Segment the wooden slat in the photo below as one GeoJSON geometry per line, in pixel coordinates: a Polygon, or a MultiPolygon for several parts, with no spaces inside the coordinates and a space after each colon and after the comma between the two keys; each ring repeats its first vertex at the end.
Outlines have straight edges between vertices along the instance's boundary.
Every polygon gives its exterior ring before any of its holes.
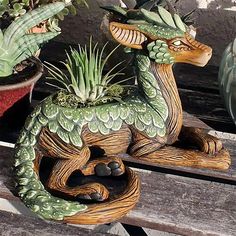
{"type": "Polygon", "coordinates": [[[174,67],[174,73],[176,76],[176,81],[179,88],[185,89],[189,89],[197,91],[201,91],[203,92],[219,94],[218,83],[218,72],[219,68],[215,66],[208,65],[204,67],[197,67],[193,65],[187,64],[175,64],[174,67]]]}
{"type": "Polygon", "coordinates": [[[231,183],[232,184],[236,184],[236,151],[235,146],[236,148],[236,140],[222,140],[223,142],[224,147],[229,150],[232,160],[232,162],[230,168],[226,171],[222,171],[203,169],[184,167],[171,166],[167,166],[149,163],[133,158],[132,158],[128,156],[127,158],[123,158],[123,160],[128,162],[128,165],[142,167],[143,168],[149,170],[153,170],[161,172],[170,173],[178,175],[187,176],[194,178],[207,179],[208,177],[215,178],[214,181],[223,182],[227,181],[231,183]]]}
{"type": "MultiPolygon", "coordinates": [[[[190,178],[144,170],[136,169],[140,176],[142,185],[141,190],[141,198],[135,209],[122,219],[121,222],[134,225],[156,229],[183,235],[236,235],[236,186],[208,181],[190,178]]],[[[0,198],[14,199],[14,206],[20,203],[18,198],[11,197],[13,188],[12,177],[9,164],[11,157],[5,157],[5,160],[1,160],[0,166],[4,168],[0,168],[0,198]]],[[[10,153],[6,148],[0,153],[10,153]]]]}
{"type": "Polygon", "coordinates": [[[220,96],[221,95],[209,93],[196,91],[188,89],[179,89],[181,99],[184,110],[189,113],[194,115],[208,124],[213,128],[219,130],[226,132],[236,132],[236,129],[228,113],[224,107],[222,99],[220,96]]]}
{"type": "Polygon", "coordinates": [[[140,173],[142,186],[141,189],[141,197],[137,207],[126,216],[122,221],[127,223],[160,230],[174,233],[184,235],[198,236],[203,235],[217,235],[221,236],[226,235],[236,235],[236,186],[220,184],[208,181],[199,180],[177,176],[152,172],[140,173]]]}
{"type": "Polygon", "coordinates": [[[112,234],[95,232],[91,230],[86,229],[53,222],[47,222],[42,220],[38,218],[21,215],[13,214],[8,212],[0,211],[0,235],[14,235],[21,236],[25,235],[40,236],[44,235],[51,236],[73,236],[77,235],[79,236],[86,235],[97,236],[114,235],[112,234]]]}
{"type": "MultiPolygon", "coordinates": [[[[221,182],[224,181],[229,181],[236,184],[236,150],[235,148],[236,144],[236,140],[224,139],[226,140],[222,140],[225,148],[229,150],[232,159],[232,163],[228,171],[220,171],[204,169],[192,168],[184,167],[170,166],[166,166],[148,163],[128,156],[123,159],[128,165],[133,166],[140,166],[144,169],[151,170],[157,170],[155,171],[170,173],[178,175],[186,176],[191,176],[194,178],[201,178],[212,177],[217,179],[215,181],[221,182]]],[[[0,165],[3,169],[0,169],[0,181],[2,176],[7,175],[7,171],[8,172],[11,165],[11,158],[13,150],[6,147],[0,146],[0,165]]],[[[201,126],[201,123],[198,124],[201,126]]]]}

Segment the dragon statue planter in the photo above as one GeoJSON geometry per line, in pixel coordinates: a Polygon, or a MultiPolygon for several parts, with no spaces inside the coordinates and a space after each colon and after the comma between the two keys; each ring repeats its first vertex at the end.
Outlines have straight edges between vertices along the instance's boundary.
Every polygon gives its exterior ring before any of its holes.
{"type": "Polygon", "coordinates": [[[121,157],[130,156],[146,161],[160,164],[219,169],[227,169],[230,164],[229,152],[222,148],[222,143],[217,139],[205,133],[200,129],[182,127],[182,108],[171,66],[176,62],[184,62],[203,67],[211,57],[212,51],[209,47],[194,40],[187,32],[187,28],[178,15],[172,15],[162,7],[157,7],[156,11],[148,11],[144,9],[130,10],[119,8],[112,9],[113,13],[118,12],[117,21],[110,22],[110,31],[113,37],[120,43],[133,50],[136,64],[138,84],[138,88],[130,90],[127,96],[122,98],[122,102],[112,102],[100,105],[74,109],[69,107],[57,105],[54,100],[56,95],[49,96],[37,106],[27,120],[16,145],[15,156],[15,170],[18,193],[26,206],[43,218],[79,224],[94,224],[111,222],[125,215],[138,201],[140,189],[140,183],[138,177],[131,169],[124,166],[121,157]],[[123,176],[126,182],[121,192],[110,195],[109,188],[97,181],[89,182],[74,186],[68,184],[69,179],[75,172],[79,172],[78,178],[93,176],[105,178],[111,176],[112,181],[123,176]],[[199,150],[187,149],[181,149],[170,145],[178,140],[188,142],[192,147],[193,143],[199,150]],[[47,178],[43,179],[41,171],[46,170],[44,156],[55,161],[47,178]],[[94,147],[102,151],[96,158],[91,158],[94,147]]]}

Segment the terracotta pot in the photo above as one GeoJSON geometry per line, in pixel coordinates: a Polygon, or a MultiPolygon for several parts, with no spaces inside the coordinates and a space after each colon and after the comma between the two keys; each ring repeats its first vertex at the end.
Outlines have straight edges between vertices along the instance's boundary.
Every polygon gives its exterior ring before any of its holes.
{"type": "Polygon", "coordinates": [[[6,111],[11,107],[18,101],[33,90],[34,86],[38,79],[42,76],[43,72],[43,67],[42,63],[38,60],[33,60],[33,61],[36,65],[37,69],[35,73],[32,77],[25,79],[27,80],[16,84],[6,85],[4,85],[0,86],[0,117],[2,117],[5,111],[6,111]]]}

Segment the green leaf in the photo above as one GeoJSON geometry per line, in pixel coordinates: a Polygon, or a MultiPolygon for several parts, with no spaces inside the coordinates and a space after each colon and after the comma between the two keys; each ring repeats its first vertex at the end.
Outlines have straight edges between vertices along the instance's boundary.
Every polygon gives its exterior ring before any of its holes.
{"type": "Polygon", "coordinates": [[[15,65],[26,59],[35,54],[42,44],[57,36],[57,35],[61,33],[58,32],[47,32],[49,33],[39,34],[26,35],[22,37],[16,42],[18,47],[12,56],[15,60],[14,63],[15,65]]]}
{"type": "Polygon", "coordinates": [[[10,46],[11,43],[19,39],[26,34],[26,32],[34,26],[35,26],[47,19],[53,16],[62,10],[65,6],[66,5],[62,2],[55,2],[57,3],[48,4],[44,6],[38,8],[24,15],[13,22],[11,24],[7,29],[4,34],[4,40],[6,44],[6,45],[10,46]]]}
{"type": "Polygon", "coordinates": [[[150,125],[150,126],[147,127],[145,131],[145,132],[148,136],[148,137],[152,138],[156,137],[157,133],[157,131],[156,127],[150,125]]]}
{"type": "Polygon", "coordinates": [[[164,8],[159,6],[158,7],[158,11],[163,21],[168,25],[174,28],[176,28],[176,26],[171,14],[164,8]]]}
{"type": "Polygon", "coordinates": [[[105,123],[106,122],[108,122],[110,117],[108,112],[107,109],[101,106],[100,106],[96,108],[96,112],[97,118],[101,121],[105,123]]]}
{"type": "Polygon", "coordinates": [[[149,11],[145,9],[141,8],[140,10],[142,14],[143,14],[146,19],[152,22],[159,23],[157,24],[161,24],[163,25],[164,23],[162,19],[157,13],[149,11]]]}
{"type": "Polygon", "coordinates": [[[127,10],[119,6],[102,6],[101,8],[110,12],[118,14],[122,16],[126,16],[127,12],[127,10]]]}
{"type": "Polygon", "coordinates": [[[112,127],[113,132],[114,131],[119,131],[123,123],[123,122],[119,117],[116,121],[115,119],[112,127]]]}
{"type": "Polygon", "coordinates": [[[63,129],[69,132],[71,132],[74,128],[74,123],[72,122],[68,119],[67,119],[61,112],[57,118],[58,123],[60,124],[63,129]]]}
{"type": "Polygon", "coordinates": [[[177,27],[184,32],[186,32],[186,28],[179,15],[175,14],[174,15],[174,20],[177,27]]]}
{"type": "Polygon", "coordinates": [[[144,124],[142,123],[138,117],[136,117],[134,125],[139,131],[144,131],[145,127],[146,128],[144,124]]]}
{"type": "Polygon", "coordinates": [[[50,132],[55,133],[56,133],[59,127],[59,123],[58,125],[57,121],[53,120],[55,121],[49,121],[48,126],[50,132]]]}
{"type": "Polygon", "coordinates": [[[98,128],[99,122],[95,121],[91,121],[93,122],[89,122],[88,125],[89,130],[93,133],[97,133],[99,129],[98,128]]]}
{"type": "MultiPolygon", "coordinates": [[[[99,130],[102,135],[106,135],[109,134],[110,129],[109,129],[101,122],[99,122],[98,127],[99,130]]],[[[114,124],[113,125],[114,127],[114,124]]]]}

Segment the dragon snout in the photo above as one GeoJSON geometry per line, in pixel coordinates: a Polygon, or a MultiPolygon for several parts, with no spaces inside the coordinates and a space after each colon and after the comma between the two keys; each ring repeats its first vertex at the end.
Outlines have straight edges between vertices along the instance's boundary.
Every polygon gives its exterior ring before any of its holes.
{"type": "Polygon", "coordinates": [[[199,43],[198,47],[197,47],[192,51],[191,52],[187,57],[186,55],[186,60],[185,62],[201,67],[204,67],[208,62],[211,58],[212,54],[212,48],[206,45],[202,44],[199,43]]]}
{"type": "Polygon", "coordinates": [[[196,54],[196,61],[199,67],[200,66],[205,66],[211,58],[212,54],[212,48],[204,44],[199,43],[199,44],[196,50],[197,51],[196,54]]]}
{"type": "Polygon", "coordinates": [[[206,45],[203,45],[203,49],[202,47],[203,51],[207,54],[207,56],[211,57],[209,59],[211,58],[212,54],[212,48],[206,45]]]}
{"type": "Polygon", "coordinates": [[[212,56],[212,48],[208,47],[209,46],[204,45],[205,47],[203,51],[201,53],[200,51],[199,59],[198,57],[196,61],[199,67],[200,66],[202,67],[206,65],[211,58],[212,56]]]}

